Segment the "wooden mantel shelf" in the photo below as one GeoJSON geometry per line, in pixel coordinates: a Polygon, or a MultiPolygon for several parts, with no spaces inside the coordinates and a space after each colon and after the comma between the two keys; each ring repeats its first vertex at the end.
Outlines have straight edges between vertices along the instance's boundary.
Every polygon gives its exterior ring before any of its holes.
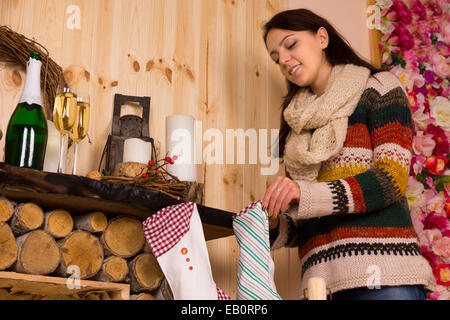
{"type": "MultiPolygon", "coordinates": [[[[0,163],[0,194],[14,201],[28,201],[37,203],[45,209],[64,208],[74,215],[94,211],[101,211],[107,214],[126,214],[135,216],[141,219],[145,219],[165,207],[183,202],[161,193],[152,191],[141,187],[136,187],[102,181],[94,180],[86,177],[46,172],[10,166],[4,163],[0,163]]],[[[212,208],[197,204],[198,211],[201,219],[206,240],[210,240],[233,235],[232,222],[232,213],[218,209],[212,208]]]]}

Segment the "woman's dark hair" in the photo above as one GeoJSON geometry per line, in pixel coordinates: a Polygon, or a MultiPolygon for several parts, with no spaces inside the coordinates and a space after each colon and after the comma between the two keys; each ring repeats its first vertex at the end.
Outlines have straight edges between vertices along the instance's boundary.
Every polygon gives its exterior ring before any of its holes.
{"type": "MultiPolygon", "coordinates": [[[[272,17],[263,27],[264,35],[264,41],[266,42],[269,31],[274,28],[295,31],[308,31],[316,33],[320,27],[324,27],[327,31],[329,36],[329,42],[328,46],[325,50],[325,55],[328,62],[333,66],[341,64],[352,64],[365,67],[370,69],[371,75],[382,70],[375,67],[360,57],[351,47],[348,42],[328,21],[309,10],[305,9],[294,9],[281,12],[272,17]]],[[[283,157],[287,137],[290,131],[290,127],[284,119],[283,112],[288,106],[300,87],[287,80],[288,91],[281,106],[282,111],[279,138],[279,156],[283,157]]]]}

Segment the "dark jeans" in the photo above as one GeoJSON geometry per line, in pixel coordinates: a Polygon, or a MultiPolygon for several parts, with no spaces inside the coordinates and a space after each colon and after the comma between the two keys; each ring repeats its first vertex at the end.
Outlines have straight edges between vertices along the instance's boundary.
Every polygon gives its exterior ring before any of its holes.
{"type": "Polygon", "coordinates": [[[378,289],[371,289],[364,287],[340,291],[332,294],[332,300],[426,300],[426,293],[423,285],[404,285],[402,286],[385,286],[378,289]]]}

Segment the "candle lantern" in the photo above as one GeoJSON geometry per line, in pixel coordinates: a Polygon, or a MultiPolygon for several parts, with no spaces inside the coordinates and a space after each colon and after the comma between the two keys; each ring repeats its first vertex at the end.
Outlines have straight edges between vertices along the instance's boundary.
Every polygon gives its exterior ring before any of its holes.
{"type": "Polygon", "coordinates": [[[156,161],[156,153],[153,138],[149,137],[150,97],[140,97],[115,94],[114,99],[114,108],[111,134],[108,137],[99,165],[99,173],[105,156],[105,164],[103,174],[107,176],[111,175],[115,167],[119,163],[124,162],[124,155],[126,161],[134,161],[147,163],[148,160],[156,161]],[[121,107],[127,102],[137,102],[143,108],[142,117],[134,115],[128,115],[120,116],[121,107]],[[127,146],[130,151],[137,160],[130,159],[124,153],[127,146]]]}

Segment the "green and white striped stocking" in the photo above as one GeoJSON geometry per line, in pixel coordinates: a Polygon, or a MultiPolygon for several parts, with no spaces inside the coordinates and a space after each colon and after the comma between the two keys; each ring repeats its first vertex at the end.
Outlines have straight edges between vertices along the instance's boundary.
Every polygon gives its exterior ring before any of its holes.
{"type": "Polygon", "coordinates": [[[233,229],[240,248],[238,271],[237,300],[282,300],[277,292],[274,280],[274,264],[270,254],[269,229],[267,211],[262,209],[262,201],[256,201],[235,215],[233,217],[233,229]]]}

